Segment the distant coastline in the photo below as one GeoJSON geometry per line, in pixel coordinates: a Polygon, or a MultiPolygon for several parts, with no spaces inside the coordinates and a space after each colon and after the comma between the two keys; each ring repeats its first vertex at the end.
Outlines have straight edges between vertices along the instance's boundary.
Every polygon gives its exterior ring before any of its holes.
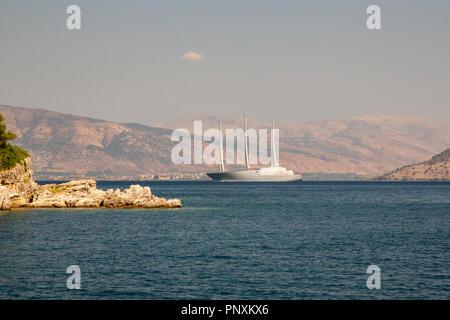
{"type": "MultiPolygon", "coordinates": [[[[152,176],[146,176],[142,175],[134,176],[115,176],[93,175],[81,175],[66,173],[68,174],[49,174],[35,173],[34,176],[37,181],[66,181],[84,179],[91,179],[99,181],[211,181],[205,173],[189,174],[178,174],[172,175],[168,173],[152,176]]],[[[358,175],[352,173],[342,174],[338,173],[334,174],[328,173],[304,173],[305,181],[369,181],[373,179],[371,177],[358,175]]]]}
{"type": "MultiPolygon", "coordinates": [[[[214,169],[212,165],[175,165],[170,158],[172,148],[175,143],[171,141],[171,134],[175,127],[190,129],[194,120],[202,120],[205,129],[217,126],[217,117],[212,115],[195,114],[163,123],[152,125],[129,123],[120,123],[38,109],[0,105],[0,111],[5,117],[5,124],[18,136],[14,143],[32,154],[33,166],[37,179],[61,180],[86,178],[100,180],[204,180],[203,174],[214,169]]],[[[379,176],[396,168],[428,159],[450,145],[450,125],[423,118],[409,116],[379,115],[367,115],[350,118],[310,122],[300,122],[280,123],[280,165],[305,174],[305,180],[364,180],[379,176]]],[[[223,118],[224,128],[234,128],[242,126],[242,118],[223,118]]],[[[249,118],[249,126],[256,129],[265,128],[268,124],[249,118]]],[[[150,124],[153,119],[146,119],[150,124]]]]}

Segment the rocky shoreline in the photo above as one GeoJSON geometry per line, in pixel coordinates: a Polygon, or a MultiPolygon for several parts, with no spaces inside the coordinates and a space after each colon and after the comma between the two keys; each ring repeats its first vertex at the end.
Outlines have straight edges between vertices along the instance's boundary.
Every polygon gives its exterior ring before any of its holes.
{"type": "Polygon", "coordinates": [[[397,169],[393,171],[375,179],[375,180],[394,181],[450,181],[450,147],[448,149],[439,154],[434,156],[429,160],[422,162],[405,166],[397,169]]]}
{"type": "Polygon", "coordinates": [[[142,187],[138,185],[132,185],[126,190],[115,189],[103,190],[97,189],[95,180],[81,180],[58,184],[39,185],[33,180],[31,168],[31,159],[26,159],[22,164],[18,164],[13,169],[0,172],[0,210],[8,210],[16,208],[178,208],[182,206],[180,199],[167,199],[158,197],[152,194],[149,187],[142,187]]]}

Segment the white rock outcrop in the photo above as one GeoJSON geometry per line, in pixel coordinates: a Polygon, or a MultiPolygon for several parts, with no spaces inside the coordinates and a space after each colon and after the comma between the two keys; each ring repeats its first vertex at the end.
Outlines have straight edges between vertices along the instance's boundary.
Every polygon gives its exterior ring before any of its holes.
{"type": "Polygon", "coordinates": [[[11,209],[11,205],[10,194],[8,188],[4,186],[0,186],[0,210],[7,210],[11,209]]]}
{"type": "Polygon", "coordinates": [[[10,170],[0,172],[0,210],[8,210],[12,208],[121,208],[178,208],[182,206],[180,199],[168,199],[157,197],[152,194],[149,187],[142,187],[139,185],[131,185],[129,188],[122,191],[118,189],[115,190],[111,189],[104,191],[97,188],[95,180],[80,180],[59,184],[38,185],[32,180],[31,161],[27,158],[23,163],[10,170]]]}
{"type": "Polygon", "coordinates": [[[142,187],[138,185],[133,185],[129,188],[122,191],[118,189],[114,190],[110,189],[106,191],[100,190],[96,188],[96,182],[93,180],[80,180],[59,184],[42,185],[39,191],[35,192],[32,197],[30,202],[23,207],[42,208],[48,208],[52,207],[61,208],[99,208],[103,207],[112,208],[172,208],[181,207],[181,201],[178,199],[172,199],[168,200],[152,195],[149,187],[142,187]]]}

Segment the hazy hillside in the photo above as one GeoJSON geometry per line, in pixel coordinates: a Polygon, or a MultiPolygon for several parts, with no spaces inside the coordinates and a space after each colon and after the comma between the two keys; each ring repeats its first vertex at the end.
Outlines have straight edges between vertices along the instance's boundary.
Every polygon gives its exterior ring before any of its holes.
{"type": "Polygon", "coordinates": [[[17,133],[18,137],[14,142],[24,147],[32,154],[33,168],[36,173],[65,172],[84,174],[129,175],[150,174],[170,169],[170,138],[171,130],[126,124],[119,124],[106,121],[58,113],[44,110],[1,106],[0,111],[5,117],[5,122],[10,130],[17,133]]]}
{"type": "Polygon", "coordinates": [[[406,180],[410,181],[415,180],[450,180],[450,148],[435,156],[431,159],[427,161],[402,167],[380,177],[381,180],[406,180]]]}
{"type": "MultiPolygon", "coordinates": [[[[358,173],[364,175],[376,175],[393,169],[406,164],[422,161],[428,159],[433,155],[450,146],[450,125],[438,123],[434,121],[422,118],[378,115],[380,116],[366,116],[344,119],[302,123],[277,123],[276,127],[280,128],[280,162],[287,167],[306,172],[343,173],[358,173]]],[[[155,125],[171,129],[178,128],[192,129],[194,119],[203,121],[203,128],[217,127],[218,118],[202,114],[196,114],[155,125]]],[[[223,119],[223,127],[242,127],[244,121],[240,118],[235,119],[223,119]]],[[[269,121],[265,123],[249,120],[249,127],[256,128],[269,127],[269,121]]]]}
{"type": "MultiPolygon", "coordinates": [[[[138,124],[122,124],[37,109],[0,106],[0,111],[4,116],[7,127],[18,135],[15,143],[27,149],[32,155],[34,170],[38,173],[66,172],[82,174],[129,176],[166,173],[210,171],[209,167],[189,165],[178,166],[171,163],[170,154],[173,143],[169,140],[173,128],[186,128],[191,130],[194,120],[203,120],[204,129],[217,126],[218,118],[200,114],[193,115],[150,127],[138,124]]],[[[276,123],[280,130],[280,161],[282,165],[295,170],[308,173],[325,173],[342,174],[349,173],[375,176],[407,164],[423,161],[450,146],[450,125],[444,124],[421,118],[390,116],[364,116],[355,118],[304,123],[276,123]]],[[[242,127],[242,118],[224,119],[224,128],[242,127]]],[[[249,128],[269,127],[269,123],[262,123],[249,119],[249,128]]]]}

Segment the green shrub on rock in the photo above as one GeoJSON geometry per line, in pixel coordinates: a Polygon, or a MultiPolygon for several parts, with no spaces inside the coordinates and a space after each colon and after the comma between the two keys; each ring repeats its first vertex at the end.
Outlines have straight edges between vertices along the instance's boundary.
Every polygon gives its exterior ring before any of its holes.
{"type": "Polygon", "coordinates": [[[17,146],[14,146],[9,143],[9,141],[14,139],[17,137],[16,134],[6,130],[6,126],[3,122],[4,118],[0,113],[0,170],[5,170],[12,169],[16,164],[20,163],[24,160],[30,156],[27,151],[17,146]]]}

